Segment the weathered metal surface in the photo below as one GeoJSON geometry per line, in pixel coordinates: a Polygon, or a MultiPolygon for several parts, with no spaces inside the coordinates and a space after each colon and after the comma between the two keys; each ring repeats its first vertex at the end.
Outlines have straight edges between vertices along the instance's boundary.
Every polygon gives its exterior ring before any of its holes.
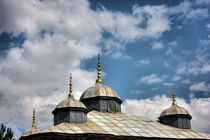
{"type": "Polygon", "coordinates": [[[22,135],[22,136],[26,136],[34,134],[39,133],[42,131],[34,127],[31,128],[25,131],[22,135]]]}
{"type": "Polygon", "coordinates": [[[85,99],[82,101],[86,106],[89,111],[96,110],[96,111],[105,112],[121,112],[121,104],[120,100],[116,100],[110,97],[108,98],[109,97],[104,97],[98,96],[100,97],[95,97],[88,100],[85,100],[85,99]]]}
{"type": "Polygon", "coordinates": [[[189,112],[185,109],[184,108],[179,106],[175,104],[172,104],[174,105],[170,105],[172,106],[166,109],[161,113],[160,117],[167,115],[182,114],[188,114],[189,116],[189,112]]]}
{"type": "Polygon", "coordinates": [[[86,106],[81,102],[75,99],[73,99],[75,98],[71,96],[69,97],[58,104],[56,107],[57,108],[72,107],[86,108],[86,106]]]}
{"type": "Polygon", "coordinates": [[[150,138],[161,138],[182,139],[210,139],[209,135],[198,132],[191,129],[183,129],[177,128],[162,124],[156,121],[141,117],[128,114],[124,113],[110,113],[94,111],[92,111],[88,113],[88,119],[86,123],[82,124],[66,123],[62,123],[45,130],[41,131],[40,134],[49,133],[63,133],[71,135],[80,134],[87,134],[85,133],[92,134],[100,134],[118,136],[126,136],[130,137],[130,136],[150,138]]]}
{"type": "Polygon", "coordinates": [[[53,113],[54,115],[54,125],[57,125],[64,122],[71,123],[85,123],[87,120],[87,110],[83,109],[79,109],[75,108],[74,109],[70,108],[66,108],[62,109],[58,109],[53,113]]]}
{"type": "Polygon", "coordinates": [[[87,89],[85,91],[80,98],[80,101],[84,99],[89,98],[100,96],[116,97],[119,99],[120,99],[120,97],[116,91],[115,91],[111,88],[107,86],[106,86],[102,83],[96,83],[94,86],[90,87],[87,89]]]}

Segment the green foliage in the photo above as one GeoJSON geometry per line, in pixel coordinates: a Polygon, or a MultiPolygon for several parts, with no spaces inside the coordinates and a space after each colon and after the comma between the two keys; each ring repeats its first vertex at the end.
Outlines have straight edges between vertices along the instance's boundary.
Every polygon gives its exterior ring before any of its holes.
{"type": "Polygon", "coordinates": [[[0,133],[0,140],[15,140],[13,137],[13,130],[12,132],[11,128],[6,128],[6,125],[5,127],[3,123],[1,126],[0,133]]]}

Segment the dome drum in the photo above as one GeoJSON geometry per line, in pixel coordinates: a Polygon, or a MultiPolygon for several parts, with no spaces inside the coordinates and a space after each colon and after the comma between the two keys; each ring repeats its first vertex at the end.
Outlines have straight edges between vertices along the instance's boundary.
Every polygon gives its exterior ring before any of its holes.
{"type": "Polygon", "coordinates": [[[174,88],[172,94],[173,98],[173,102],[171,106],[163,111],[160,115],[159,119],[158,117],[160,123],[161,123],[175,127],[180,128],[187,129],[191,129],[191,123],[190,121],[192,117],[191,116],[188,111],[184,108],[179,106],[176,104],[175,93],[174,88]]]}
{"type": "Polygon", "coordinates": [[[66,107],[62,108],[57,108],[52,112],[54,116],[54,125],[57,125],[64,122],[73,123],[85,123],[87,120],[87,116],[88,110],[86,108],[70,107],[66,107]]]}
{"type": "Polygon", "coordinates": [[[96,96],[98,97],[87,98],[80,101],[83,102],[86,106],[88,110],[89,111],[96,110],[102,112],[121,112],[121,105],[122,101],[118,98],[114,97],[102,96],[96,96]]]}
{"type": "Polygon", "coordinates": [[[186,114],[172,114],[174,115],[170,115],[159,117],[159,122],[164,124],[179,128],[187,129],[191,129],[191,125],[190,120],[192,117],[190,115],[186,114]]]}

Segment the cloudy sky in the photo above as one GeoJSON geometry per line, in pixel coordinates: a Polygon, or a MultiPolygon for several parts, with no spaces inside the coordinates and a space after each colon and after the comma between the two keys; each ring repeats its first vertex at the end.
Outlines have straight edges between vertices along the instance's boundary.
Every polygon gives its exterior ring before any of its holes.
{"type": "Polygon", "coordinates": [[[0,113],[0,123],[4,123],[15,131],[15,137],[17,138],[27,129],[31,127],[32,115],[33,108],[36,108],[37,114],[37,122],[38,128],[43,129],[47,128],[53,125],[53,116],[51,112],[59,102],[67,97],[68,93],[69,73],[72,72],[73,76],[73,91],[77,100],[85,89],[95,84],[96,76],[97,52],[101,52],[102,78],[105,84],[111,87],[118,92],[123,101],[122,108],[124,112],[146,117],[156,120],[162,111],[171,105],[171,96],[172,88],[175,88],[178,105],[186,108],[192,116],[192,128],[201,132],[210,133],[210,48],[210,0],[185,1],[173,0],[162,1],[152,0],[129,0],[125,1],[115,0],[92,0],[88,1],[82,0],[57,0],[53,1],[47,0],[0,0],[0,113]]]}

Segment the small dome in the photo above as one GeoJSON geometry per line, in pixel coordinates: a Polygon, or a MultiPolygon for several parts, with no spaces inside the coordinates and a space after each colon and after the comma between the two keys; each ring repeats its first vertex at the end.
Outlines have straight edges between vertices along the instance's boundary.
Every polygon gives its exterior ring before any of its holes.
{"type": "Polygon", "coordinates": [[[160,117],[171,115],[181,114],[184,115],[189,115],[189,112],[185,109],[184,108],[179,106],[175,104],[172,104],[174,105],[170,105],[172,106],[166,109],[161,113],[160,117]]]}
{"type": "Polygon", "coordinates": [[[71,96],[68,97],[68,98],[60,102],[56,107],[57,108],[73,107],[80,108],[85,108],[86,109],[85,105],[81,102],[75,99],[71,96]]]}
{"type": "Polygon", "coordinates": [[[25,131],[22,135],[22,136],[26,136],[34,134],[39,133],[42,131],[34,127],[31,128],[25,131]]]}
{"type": "Polygon", "coordinates": [[[94,97],[101,96],[112,97],[116,97],[120,99],[120,97],[116,91],[115,91],[111,88],[107,86],[106,87],[103,83],[99,83],[99,82],[94,85],[95,86],[90,87],[84,91],[85,92],[81,95],[80,100],[81,100],[94,97]]]}

